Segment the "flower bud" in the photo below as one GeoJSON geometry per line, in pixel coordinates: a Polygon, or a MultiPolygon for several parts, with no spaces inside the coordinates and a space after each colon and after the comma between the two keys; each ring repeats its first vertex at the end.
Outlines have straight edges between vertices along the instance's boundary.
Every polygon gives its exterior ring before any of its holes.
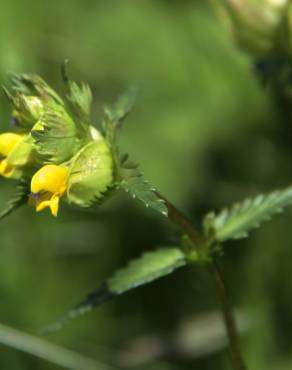
{"type": "Polygon", "coordinates": [[[44,108],[43,103],[39,97],[33,96],[28,96],[20,94],[14,99],[14,104],[15,108],[12,113],[12,118],[15,120],[16,124],[25,128],[31,128],[40,118],[43,112],[44,108]]]}
{"type": "Polygon", "coordinates": [[[40,76],[32,74],[11,74],[9,79],[12,87],[12,93],[4,87],[4,91],[6,94],[13,107],[12,118],[14,123],[20,126],[24,129],[31,129],[34,124],[40,119],[44,111],[44,107],[53,103],[64,106],[64,102],[59,96],[40,76]]]}
{"type": "Polygon", "coordinates": [[[286,12],[285,12],[282,26],[281,31],[279,35],[279,41],[285,49],[286,53],[291,57],[292,53],[292,3],[290,2],[289,2],[286,7],[286,12]]]}
{"type": "Polygon", "coordinates": [[[278,31],[281,24],[288,0],[225,0],[227,12],[232,31],[237,42],[241,48],[257,56],[265,56],[270,54],[283,45],[278,45],[277,36],[278,31]]]}

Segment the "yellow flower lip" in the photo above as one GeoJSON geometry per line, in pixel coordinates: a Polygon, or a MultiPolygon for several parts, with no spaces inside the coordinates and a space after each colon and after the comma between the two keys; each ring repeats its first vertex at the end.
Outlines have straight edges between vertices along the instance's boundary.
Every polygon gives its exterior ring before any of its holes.
{"type": "Polygon", "coordinates": [[[9,164],[7,160],[6,159],[2,159],[1,161],[0,159],[0,175],[1,175],[8,178],[12,176],[15,170],[15,167],[9,164]]]}
{"type": "Polygon", "coordinates": [[[31,187],[30,204],[34,205],[37,212],[41,211],[46,208],[50,208],[51,212],[53,216],[57,216],[59,207],[59,203],[60,199],[66,191],[67,187],[67,183],[69,171],[66,166],[52,165],[44,165],[40,170],[36,172],[32,179],[31,183],[31,187]]]}
{"type": "Polygon", "coordinates": [[[10,164],[6,159],[6,158],[16,146],[23,138],[23,136],[15,133],[6,132],[8,133],[4,133],[0,134],[0,175],[4,176],[5,177],[11,177],[15,171],[15,167],[10,164]]]}

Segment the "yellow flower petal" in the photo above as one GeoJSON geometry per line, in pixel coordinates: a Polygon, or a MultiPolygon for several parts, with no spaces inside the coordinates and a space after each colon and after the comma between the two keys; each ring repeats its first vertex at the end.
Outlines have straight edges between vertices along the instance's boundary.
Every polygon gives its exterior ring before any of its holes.
{"type": "Polygon", "coordinates": [[[48,192],[53,194],[58,193],[62,196],[66,190],[67,184],[68,175],[68,171],[67,167],[55,165],[45,165],[38,171],[36,173],[33,177],[31,183],[31,190],[33,193],[48,192]]]}
{"type": "Polygon", "coordinates": [[[49,200],[47,201],[43,201],[39,203],[36,203],[36,211],[39,212],[45,209],[50,207],[50,202],[49,200]]]}
{"type": "Polygon", "coordinates": [[[2,133],[4,134],[0,134],[0,154],[3,156],[7,157],[9,154],[18,143],[22,140],[23,136],[18,134],[12,133],[2,133]]]}
{"type": "Polygon", "coordinates": [[[31,196],[31,200],[32,198],[34,203],[33,205],[37,208],[36,209],[37,212],[41,211],[50,206],[50,200],[52,196],[53,195],[49,193],[45,193],[43,194],[38,196],[37,199],[33,199],[31,196]]]}
{"type": "Polygon", "coordinates": [[[31,188],[32,194],[30,198],[30,203],[34,203],[37,212],[44,210],[46,208],[50,208],[52,215],[56,217],[58,213],[59,207],[59,203],[60,199],[64,194],[67,188],[68,170],[66,167],[55,165],[46,165],[39,170],[33,177],[31,183],[31,188]]]}

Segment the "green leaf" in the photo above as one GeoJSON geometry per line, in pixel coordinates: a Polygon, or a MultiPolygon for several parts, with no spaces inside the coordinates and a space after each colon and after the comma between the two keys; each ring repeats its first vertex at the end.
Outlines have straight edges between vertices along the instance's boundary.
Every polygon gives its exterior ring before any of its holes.
{"type": "Polygon", "coordinates": [[[120,127],[123,121],[131,111],[133,108],[136,101],[137,93],[137,86],[132,86],[127,90],[119,97],[117,101],[113,106],[113,107],[109,109],[108,107],[106,110],[106,114],[115,127],[116,128],[120,127]]]}
{"type": "Polygon", "coordinates": [[[152,208],[165,216],[169,215],[168,214],[168,209],[164,201],[157,195],[156,190],[144,177],[142,173],[139,169],[137,165],[126,162],[119,169],[121,180],[119,184],[121,188],[131,195],[134,199],[138,199],[144,203],[146,207],[152,208]]]}
{"type": "Polygon", "coordinates": [[[134,260],[125,268],[117,271],[107,282],[110,292],[117,294],[121,294],[131,289],[148,283],[161,277],[171,273],[178,268],[185,265],[186,261],[184,253],[178,248],[173,247],[171,248],[165,248],[150,252],[146,252],[141,258],[134,260]]]}
{"type": "Polygon", "coordinates": [[[288,187],[288,188],[270,193],[266,195],[261,194],[251,199],[245,199],[242,203],[238,203],[232,206],[231,209],[224,209],[217,215],[211,213],[207,215],[204,222],[206,232],[218,242],[222,242],[231,239],[240,239],[246,237],[249,231],[260,226],[265,221],[270,220],[273,215],[282,211],[286,207],[292,204],[292,187],[288,187]]]}
{"type": "Polygon", "coordinates": [[[23,74],[10,73],[8,77],[13,90],[15,92],[25,95],[32,95],[33,93],[31,84],[29,85],[23,80],[22,75],[23,74]]]}
{"type": "Polygon", "coordinates": [[[119,150],[116,137],[117,131],[121,126],[123,121],[133,108],[136,98],[137,92],[137,88],[133,86],[128,89],[117,101],[112,107],[105,107],[104,112],[104,119],[102,123],[102,127],[103,133],[110,147],[114,161],[115,173],[116,174],[120,165],[119,150]]]}
{"type": "Polygon", "coordinates": [[[96,290],[88,295],[81,303],[77,305],[62,318],[52,325],[45,331],[46,333],[58,330],[62,327],[67,320],[75,318],[75,317],[85,313],[118,295],[120,295],[130,290],[149,283],[171,273],[182,266],[186,265],[186,258],[183,252],[178,247],[167,247],[155,251],[147,252],[139,258],[132,261],[126,267],[115,272],[113,276],[108,279],[96,290]]]}
{"type": "Polygon", "coordinates": [[[85,125],[87,131],[90,121],[92,99],[92,95],[90,87],[87,83],[81,82],[80,87],[75,81],[69,81],[69,93],[67,94],[67,98],[70,103],[77,117],[81,121],[83,129],[85,125]]]}
{"type": "Polygon", "coordinates": [[[21,180],[17,185],[15,193],[7,204],[5,208],[0,212],[0,220],[4,219],[6,217],[14,211],[19,208],[23,205],[27,203],[29,194],[29,180],[21,180]]]}

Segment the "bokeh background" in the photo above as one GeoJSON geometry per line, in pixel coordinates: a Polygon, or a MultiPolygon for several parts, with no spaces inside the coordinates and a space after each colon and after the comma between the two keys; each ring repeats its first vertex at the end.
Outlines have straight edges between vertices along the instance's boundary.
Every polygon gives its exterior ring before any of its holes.
{"type": "MultiPolygon", "coordinates": [[[[139,83],[141,88],[136,107],[125,124],[120,139],[121,147],[141,164],[147,178],[167,197],[180,207],[198,224],[204,213],[252,195],[290,184],[292,179],[291,124],[283,112],[276,107],[270,94],[258,81],[250,58],[239,51],[207,1],[153,0],[67,0],[59,1],[12,0],[1,2],[0,23],[0,80],[5,85],[7,71],[40,73],[53,87],[62,90],[60,66],[65,57],[70,59],[70,73],[75,79],[89,81],[94,93],[94,124],[98,125],[103,104],[112,102],[130,84],[139,83]]],[[[54,219],[47,213],[36,214],[32,208],[24,207],[0,223],[0,262],[0,322],[27,332],[36,333],[78,301],[113,271],[144,251],[177,240],[177,230],[164,219],[121,194],[93,213],[63,207],[58,218],[54,219]]],[[[49,340],[100,361],[113,364],[118,368],[140,370],[229,369],[213,285],[202,267],[182,270],[150,285],[129,293],[70,323],[60,332],[50,336],[49,340]]],[[[231,299],[241,314],[242,344],[246,359],[252,369],[292,369],[292,299],[291,266],[292,256],[291,213],[287,212],[251,234],[249,239],[227,244],[222,263],[231,299]]],[[[12,370],[49,370],[62,368],[34,357],[0,345],[0,368],[12,370]]],[[[10,108],[4,96],[0,99],[1,131],[9,128],[10,108]]],[[[3,206],[13,192],[14,183],[0,180],[0,201],[3,206]]]]}

